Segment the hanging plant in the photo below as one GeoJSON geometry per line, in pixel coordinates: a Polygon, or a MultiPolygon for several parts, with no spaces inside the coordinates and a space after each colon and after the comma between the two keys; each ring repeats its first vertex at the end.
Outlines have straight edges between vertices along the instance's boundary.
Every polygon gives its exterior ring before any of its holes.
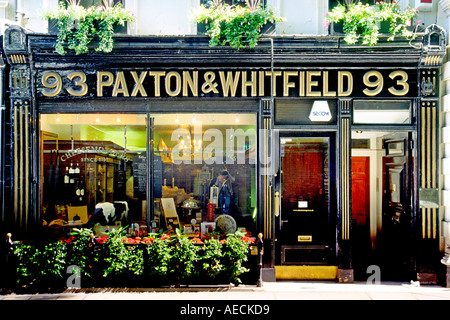
{"type": "Polygon", "coordinates": [[[195,21],[198,23],[204,23],[206,28],[206,32],[210,39],[210,46],[225,45],[229,44],[231,47],[239,49],[246,47],[252,48],[256,46],[258,41],[263,36],[262,29],[266,24],[270,23],[274,24],[286,20],[281,17],[277,17],[273,8],[264,8],[259,0],[246,0],[246,6],[232,5],[224,5],[221,0],[215,0],[209,5],[201,5],[195,15],[195,21]]]}
{"type": "Polygon", "coordinates": [[[99,43],[95,51],[108,53],[112,51],[113,47],[113,41],[114,27],[118,25],[124,26],[125,22],[135,22],[134,15],[127,9],[123,8],[121,4],[112,5],[112,1],[108,0],[103,0],[103,6],[85,8],[79,5],[79,0],[66,0],[68,4],[66,8],[62,3],[56,10],[48,12],[43,17],[47,19],[53,19],[57,21],[58,35],[55,48],[58,53],[62,55],[66,55],[66,48],[70,50],[74,50],[76,54],[88,53],[88,46],[94,37],[98,37],[99,43]]]}
{"type": "MultiPolygon", "coordinates": [[[[401,36],[410,39],[414,38],[414,34],[410,29],[415,18],[417,18],[418,9],[408,7],[403,12],[395,1],[389,2],[379,1],[373,6],[359,2],[357,3],[340,4],[334,8],[331,12],[328,12],[325,21],[327,26],[331,23],[343,23],[343,31],[345,35],[344,40],[347,44],[356,44],[362,37],[362,44],[372,46],[377,44],[380,36],[380,25],[386,22],[390,27],[388,31],[390,35],[387,40],[392,41],[397,36],[401,36]]],[[[420,25],[420,20],[416,22],[420,25]]]]}

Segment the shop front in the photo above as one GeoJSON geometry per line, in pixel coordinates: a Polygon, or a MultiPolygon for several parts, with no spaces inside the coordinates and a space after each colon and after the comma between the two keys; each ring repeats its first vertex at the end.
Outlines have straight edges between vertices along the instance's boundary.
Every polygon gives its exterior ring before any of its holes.
{"type": "Polygon", "coordinates": [[[438,164],[439,68],[444,47],[428,51],[426,36],[415,39],[413,47],[407,42],[371,50],[341,46],[338,37],[320,38],[281,38],[263,42],[254,50],[211,49],[203,37],[172,37],[150,38],[121,36],[116,38],[116,49],[109,55],[60,56],[53,52],[55,36],[29,33],[12,26],[5,32],[4,47],[10,92],[6,99],[6,134],[4,171],[7,178],[3,190],[5,205],[1,230],[12,229],[20,234],[50,235],[56,231],[87,225],[99,232],[127,225],[129,235],[141,235],[177,227],[189,234],[226,233],[243,227],[254,236],[262,232],[264,243],[263,279],[337,279],[345,281],[367,277],[367,266],[378,265],[384,279],[415,279],[419,274],[436,275],[435,258],[439,256],[438,164]]]}

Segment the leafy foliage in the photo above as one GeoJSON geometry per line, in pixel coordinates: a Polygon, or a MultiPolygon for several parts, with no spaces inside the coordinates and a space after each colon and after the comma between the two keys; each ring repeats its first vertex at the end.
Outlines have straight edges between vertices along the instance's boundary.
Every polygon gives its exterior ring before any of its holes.
{"type": "Polygon", "coordinates": [[[61,281],[65,270],[65,261],[67,253],[67,249],[66,244],[60,241],[52,241],[47,243],[31,244],[21,243],[16,246],[14,252],[18,261],[17,273],[18,279],[18,285],[22,287],[36,287],[41,288],[55,286],[61,285],[61,281]]]}
{"type": "Polygon", "coordinates": [[[116,275],[142,275],[143,271],[143,251],[140,247],[126,245],[123,239],[126,231],[126,227],[113,230],[109,234],[109,239],[107,243],[104,259],[106,263],[106,267],[104,271],[104,278],[111,274],[116,275]]]}
{"type": "Polygon", "coordinates": [[[244,266],[248,260],[250,239],[245,231],[239,230],[232,234],[223,235],[221,240],[214,238],[209,239],[203,242],[196,238],[192,239],[183,234],[178,229],[174,232],[162,232],[143,238],[128,238],[124,236],[126,227],[113,230],[106,235],[99,238],[94,238],[92,229],[75,229],[69,238],[56,241],[45,241],[33,244],[27,243],[19,243],[15,245],[14,253],[17,261],[17,282],[20,287],[39,290],[56,285],[62,288],[66,280],[68,267],[73,265],[78,267],[80,272],[75,274],[81,276],[82,285],[126,285],[141,284],[141,280],[180,284],[192,281],[228,281],[236,284],[240,283],[239,277],[250,270],[244,266]]]}
{"type": "Polygon", "coordinates": [[[256,46],[258,41],[262,37],[261,28],[269,22],[274,23],[286,20],[281,17],[277,17],[273,8],[264,8],[261,6],[251,7],[248,3],[246,7],[225,5],[219,2],[208,6],[202,5],[194,16],[197,23],[204,23],[208,34],[210,38],[210,46],[225,45],[229,44],[231,47],[239,49],[246,47],[252,48],[256,46]]]}
{"type": "Polygon", "coordinates": [[[44,16],[44,18],[57,20],[57,26],[59,31],[55,48],[58,53],[62,55],[66,55],[66,45],[69,50],[74,50],[76,54],[88,53],[88,46],[96,35],[99,39],[99,43],[95,51],[108,53],[112,51],[113,47],[113,40],[112,36],[116,25],[124,26],[125,22],[134,22],[135,18],[131,12],[123,7],[119,3],[112,7],[106,7],[102,6],[85,8],[76,4],[71,4],[66,8],[62,3],[57,10],[47,12],[44,16]]]}
{"type": "Polygon", "coordinates": [[[373,46],[377,44],[380,34],[380,24],[384,22],[389,24],[389,32],[390,36],[387,41],[392,41],[398,35],[408,38],[414,38],[414,33],[408,29],[412,24],[413,19],[417,17],[418,10],[414,8],[407,8],[402,12],[395,0],[391,3],[381,1],[372,6],[360,2],[347,5],[340,4],[327,14],[325,22],[328,26],[330,22],[337,23],[342,22],[345,35],[344,39],[347,44],[356,44],[362,37],[362,44],[373,46]]]}

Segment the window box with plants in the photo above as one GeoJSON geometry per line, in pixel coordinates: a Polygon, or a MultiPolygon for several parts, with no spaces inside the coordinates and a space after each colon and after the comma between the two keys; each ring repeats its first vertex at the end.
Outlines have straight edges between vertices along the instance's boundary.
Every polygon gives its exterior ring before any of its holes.
{"type": "Polygon", "coordinates": [[[80,287],[155,287],[171,285],[208,284],[239,284],[243,275],[250,271],[249,266],[250,246],[256,242],[247,231],[240,229],[233,233],[210,239],[191,238],[183,234],[177,229],[141,237],[125,237],[127,228],[118,228],[98,238],[94,237],[93,229],[73,229],[72,235],[67,238],[15,242],[13,250],[16,282],[15,291],[28,292],[59,291],[74,283],[78,283],[80,287]],[[68,280],[68,271],[73,273],[68,280]]]}
{"type": "Polygon", "coordinates": [[[57,53],[64,55],[70,50],[74,50],[76,55],[90,52],[88,46],[94,38],[98,38],[98,45],[95,51],[107,53],[111,52],[113,48],[113,40],[114,28],[118,26],[124,26],[126,23],[135,22],[134,16],[129,10],[122,7],[121,3],[114,4],[113,0],[103,0],[103,6],[95,6],[86,8],[80,5],[80,0],[66,0],[68,5],[60,4],[58,9],[48,12],[43,17],[47,19],[56,21],[56,26],[58,30],[58,34],[55,48],[57,53]]]}
{"type": "MultiPolygon", "coordinates": [[[[387,40],[391,41],[398,37],[403,37],[409,39],[414,38],[413,25],[418,13],[417,9],[409,7],[402,11],[397,2],[382,1],[378,2],[373,5],[358,3],[349,0],[344,4],[339,4],[326,14],[325,24],[333,27],[336,32],[335,25],[342,25],[342,31],[344,35],[344,40],[347,44],[352,45],[360,42],[364,45],[372,46],[377,44],[382,34],[387,34],[387,40]]],[[[420,20],[416,22],[420,25],[420,20]]]]}
{"type": "Polygon", "coordinates": [[[276,23],[286,20],[276,15],[273,8],[264,8],[260,0],[245,0],[245,6],[224,4],[221,0],[214,0],[208,5],[202,4],[199,9],[195,14],[195,21],[199,25],[204,25],[207,34],[210,38],[210,46],[227,45],[237,49],[246,48],[254,48],[265,32],[273,31],[276,23]]]}

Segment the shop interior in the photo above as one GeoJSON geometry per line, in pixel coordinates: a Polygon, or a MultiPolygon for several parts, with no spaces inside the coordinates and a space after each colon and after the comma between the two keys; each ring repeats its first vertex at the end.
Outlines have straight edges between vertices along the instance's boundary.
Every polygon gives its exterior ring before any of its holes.
{"type": "Polygon", "coordinates": [[[256,114],[184,113],[158,114],[55,114],[41,114],[41,214],[44,228],[55,232],[81,226],[94,228],[97,236],[112,228],[128,226],[129,235],[145,236],[149,233],[178,228],[188,234],[212,234],[232,232],[241,226],[251,232],[255,229],[256,209],[256,114]],[[226,196],[223,188],[226,181],[230,191],[226,196]]]}
{"type": "MultiPolygon", "coordinates": [[[[408,239],[406,235],[408,231],[412,205],[412,182],[413,172],[410,164],[413,160],[413,154],[410,148],[411,133],[355,130],[352,134],[352,219],[353,257],[356,277],[363,278],[367,276],[366,271],[368,266],[375,265],[382,267],[388,264],[396,267],[384,270],[397,270],[400,275],[403,271],[406,275],[407,261],[406,252],[402,249],[408,239]]],[[[386,279],[389,275],[383,274],[386,279]]]]}

